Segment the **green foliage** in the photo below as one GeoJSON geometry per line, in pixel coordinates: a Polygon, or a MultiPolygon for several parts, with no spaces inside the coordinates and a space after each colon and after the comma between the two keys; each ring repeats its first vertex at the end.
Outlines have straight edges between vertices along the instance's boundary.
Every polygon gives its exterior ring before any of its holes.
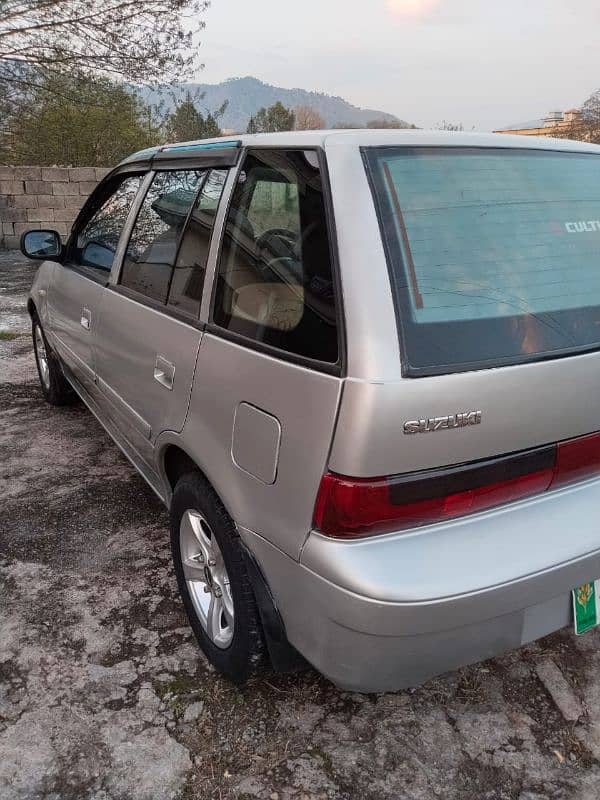
{"type": "Polygon", "coordinates": [[[33,91],[27,107],[14,112],[7,122],[7,135],[3,137],[4,152],[0,152],[0,158],[10,163],[19,164],[89,166],[104,166],[113,164],[132,152],[158,143],[160,137],[158,128],[152,118],[152,111],[122,85],[109,80],[51,75],[33,91]]]}
{"type": "Polygon", "coordinates": [[[267,108],[263,107],[253,116],[251,116],[247,129],[247,133],[259,133],[285,131],[290,131],[294,129],[295,123],[295,116],[293,110],[286,108],[279,100],[271,106],[267,108]]]}
{"type": "Polygon", "coordinates": [[[369,121],[366,127],[369,129],[414,129],[417,127],[401,120],[392,120],[376,118],[369,121]]]}
{"type": "Polygon", "coordinates": [[[363,128],[372,129],[416,129],[416,125],[397,119],[375,118],[368,121],[364,126],[349,122],[343,122],[337,123],[332,127],[335,129],[359,129],[363,128]]]}
{"type": "Polygon", "coordinates": [[[216,112],[207,112],[206,117],[198,111],[193,101],[191,93],[187,92],[184,101],[176,105],[174,112],[168,116],[165,126],[168,138],[173,141],[185,141],[217,137],[221,135],[221,130],[218,123],[218,119],[225,111],[228,103],[224,103],[216,112]]]}

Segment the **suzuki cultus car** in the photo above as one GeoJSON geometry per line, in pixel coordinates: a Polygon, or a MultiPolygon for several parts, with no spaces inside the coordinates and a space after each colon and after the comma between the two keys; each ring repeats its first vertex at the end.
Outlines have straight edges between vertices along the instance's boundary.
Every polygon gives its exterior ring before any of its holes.
{"type": "Polygon", "coordinates": [[[279,670],[307,661],[341,687],[372,692],[415,685],[438,673],[508,650],[571,624],[579,634],[597,623],[596,594],[600,560],[600,147],[582,143],[507,136],[388,130],[270,134],[156,147],[130,156],[102,181],[79,214],[66,245],[52,230],[24,233],[22,250],[42,262],[28,301],[42,393],[52,405],[82,399],[170,510],[173,559],[181,595],[199,643],[217,670],[240,682],[269,660],[279,670]]]}

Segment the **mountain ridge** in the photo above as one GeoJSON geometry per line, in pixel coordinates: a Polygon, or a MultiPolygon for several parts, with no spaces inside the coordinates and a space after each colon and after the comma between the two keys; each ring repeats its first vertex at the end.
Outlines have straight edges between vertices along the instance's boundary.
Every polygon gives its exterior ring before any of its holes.
{"type": "Polygon", "coordinates": [[[228,106],[219,123],[223,129],[230,129],[236,132],[245,132],[249,119],[262,107],[267,107],[280,100],[288,109],[307,104],[320,113],[328,127],[345,123],[354,126],[363,126],[375,119],[401,123],[408,128],[410,124],[387,112],[358,107],[341,97],[295,87],[290,89],[269,84],[251,76],[231,77],[217,84],[191,82],[157,87],[138,87],[137,91],[145,101],[154,104],[162,103],[164,111],[169,111],[189,90],[194,98],[204,95],[203,99],[194,99],[195,105],[201,110],[215,111],[227,100],[228,106]]]}

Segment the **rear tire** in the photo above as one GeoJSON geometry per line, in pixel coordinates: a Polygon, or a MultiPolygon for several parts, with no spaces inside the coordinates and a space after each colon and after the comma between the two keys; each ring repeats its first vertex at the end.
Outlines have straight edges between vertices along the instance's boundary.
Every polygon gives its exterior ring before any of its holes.
{"type": "Polygon", "coordinates": [[[47,341],[38,317],[34,314],[32,318],[32,334],[36,364],[42,393],[46,401],[52,405],[57,406],[69,405],[77,402],[79,398],[64,376],[59,361],[47,341]]]}
{"type": "Polygon", "coordinates": [[[172,554],[179,590],[192,628],[202,650],[216,669],[235,683],[242,683],[258,671],[265,661],[265,649],[259,615],[247,570],[242,546],[235,526],[214,490],[199,473],[193,472],[180,477],[175,487],[170,509],[172,554]]]}

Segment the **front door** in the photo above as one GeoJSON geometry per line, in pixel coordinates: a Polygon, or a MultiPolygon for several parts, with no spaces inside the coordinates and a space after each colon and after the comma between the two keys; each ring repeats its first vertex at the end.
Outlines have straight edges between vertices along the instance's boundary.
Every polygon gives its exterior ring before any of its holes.
{"type": "Polygon", "coordinates": [[[153,467],[153,443],[162,430],[179,431],[184,425],[202,332],[198,319],[212,225],[227,170],[185,169],[156,172],[141,206],[125,251],[121,273],[103,292],[100,321],[101,333],[96,343],[97,379],[102,404],[129,443],[149,467],[153,467]]]}
{"type": "Polygon", "coordinates": [[[52,344],[69,370],[88,392],[95,394],[95,370],[93,345],[104,287],[108,280],[118,242],[130,208],[141,183],[140,175],[128,175],[111,180],[99,187],[87,204],[88,212],[82,215],[68,245],[65,263],[55,269],[48,295],[49,332],[52,344]]]}

